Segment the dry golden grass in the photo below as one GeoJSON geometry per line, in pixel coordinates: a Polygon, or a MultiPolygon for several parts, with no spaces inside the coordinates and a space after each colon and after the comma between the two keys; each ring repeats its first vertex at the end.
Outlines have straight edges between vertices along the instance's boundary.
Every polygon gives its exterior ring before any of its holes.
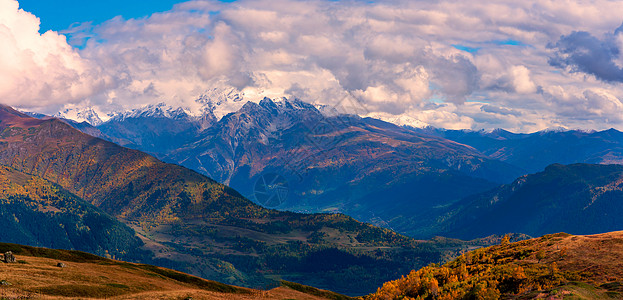
{"type": "Polygon", "coordinates": [[[269,291],[264,291],[233,287],[230,292],[218,292],[223,286],[213,282],[188,276],[178,272],[156,267],[108,260],[81,262],[65,261],[39,257],[16,255],[18,262],[12,264],[0,263],[0,279],[10,285],[0,285],[0,299],[90,299],[94,298],[117,299],[200,299],[316,299],[325,299],[315,296],[306,294],[284,287],[277,288],[269,291]],[[169,275],[182,274],[182,282],[163,275],[169,275]],[[56,267],[59,262],[65,263],[65,268],[56,267]],[[198,280],[185,280],[189,278],[198,280]]]}
{"type": "Polygon", "coordinates": [[[597,284],[616,281],[623,281],[623,231],[618,231],[601,234],[591,235],[571,235],[564,237],[555,237],[545,241],[535,240],[539,249],[545,251],[545,257],[544,262],[552,261],[557,263],[561,270],[576,272],[590,272],[590,282],[597,284]]]}

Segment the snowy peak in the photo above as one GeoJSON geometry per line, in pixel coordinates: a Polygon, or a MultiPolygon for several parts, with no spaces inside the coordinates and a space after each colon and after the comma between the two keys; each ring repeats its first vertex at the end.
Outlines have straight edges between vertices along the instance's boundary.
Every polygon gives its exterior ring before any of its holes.
{"type": "Polygon", "coordinates": [[[103,122],[97,113],[91,108],[80,109],[78,108],[67,108],[53,115],[53,116],[58,118],[69,119],[78,122],[87,122],[93,126],[97,126],[102,124],[103,122]]]}
{"type": "Polygon", "coordinates": [[[405,126],[415,128],[424,128],[430,125],[418,119],[409,116],[403,115],[398,116],[385,113],[372,113],[365,116],[372,118],[381,120],[390,123],[392,123],[398,126],[405,126]]]}
{"type": "Polygon", "coordinates": [[[310,111],[315,113],[319,113],[318,109],[314,106],[298,99],[292,99],[282,98],[274,101],[266,96],[264,99],[260,101],[259,106],[277,113],[283,113],[297,111],[310,111]]]}
{"type": "Polygon", "coordinates": [[[320,113],[326,117],[332,117],[340,115],[340,112],[333,106],[321,104],[315,104],[314,106],[320,113]]]}
{"type": "Polygon", "coordinates": [[[215,119],[220,119],[227,114],[239,110],[244,104],[244,93],[234,88],[214,88],[204,92],[201,96],[194,100],[194,104],[196,107],[191,112],[196,116],[203,116],[207,115],[214,116],[215,119]]]}
{"type": "Polygon", "coordinates": [[[112,117],[113,120],[120,121],[131,118],[158,118],[181,119],[185,119],[189,117],[188,113],[182,108],[174,108],[163,103],[157,104],[152,104],[142,108],[132,110],[128,112],[115,114],[112,117]]]}

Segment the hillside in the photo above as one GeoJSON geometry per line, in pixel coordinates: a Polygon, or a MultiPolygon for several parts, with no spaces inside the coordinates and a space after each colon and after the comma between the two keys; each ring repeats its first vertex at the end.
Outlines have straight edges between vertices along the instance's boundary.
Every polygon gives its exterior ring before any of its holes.
{"type": "Polygon", "coordinates": [[[442,266],[432,265],[410,273],[400,279],[386,283],[375,293],[366,297],[367,300],[386,299],[531,299],[623,299],[623,231],[595,235],[577,236],[561,233],[509,244],[504,242],[500,245],[469,252],[442,266]]]}
{"type": "Polygon", "coordinates": [[[133,230],[104,212],[58,186],[38,177],[26,174],[0,165],[0,225],[2,229],[0,236],[3,242],[18,243],[55,248],[74,249],[90,252],[95,254],[129,260],[147,260],[150,256],[147,251],[138,250],[143,244],[135,235],[133,230]]]}
{"type": "Polygon", "coordinates": [[[107,259],[83,252],[30,247],[14,244],[0,243],[0,252],[12,251],[17,261],[16,263],[1,263],[0,274],[2,299],[65,299],[69,298],[124,299],[238,299],[294,299],[317,300],[323,299],[348,300],[348,297],[330,292],[284,282],[282,286],[265,291],[242,288],[203,279],[168,269],[142,264],[137,264],[107,259]],[[57,265],[63,263],[63,268],[57,265]]]}
{"type": "Polygon", "coordinates": [[[207,278],[238,285],[264,287],[285,279],[357,296],[369,292],[373,287],[411,269],[433,262],[443,261],[465,247],[482,243],[478,241],[468,244],[458,242],[449,247],[445,242],[433,241],[420,242],[384,229],[365,224],[340,214],[298,214],[265,209],[249,201],[232,189],[184,167],[164,163],[142,152],[128,149],[82,133],[57,119],[38,120],[6,107],[0,108],[0,163],[26,173],[36,175],[59,185],[117,218],[134,229],[145,244],[143,248],[154,254],[154,264],[173,268],[207,278]]]}
{"type": "Polygon", "coordinates": [[[511,183],[487,192],[465,198],[448,209],[445,217],[438,220],[437,227],[432,230],[434,233],[459,238],[467,238],[512,232],[519,232],[534,236],[564,231],[574,234],[591,234],[623,229],[622,209],[623,197],[623,165],[602,165],[580,164],[566,165],[555,164],[548,167],[542,172],[521,177],[511,183]]]}

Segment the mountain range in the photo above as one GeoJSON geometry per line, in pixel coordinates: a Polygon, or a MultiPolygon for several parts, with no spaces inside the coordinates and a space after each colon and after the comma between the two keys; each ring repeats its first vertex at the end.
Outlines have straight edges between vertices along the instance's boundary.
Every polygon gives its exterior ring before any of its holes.
{"type": "MultiPolygon", "coordinates": [[[[446,139],[424,134],[375,119],[355,116],[324,113],[315,106],[295,99],[275,101],[266,98],[258,103],[248,102],[237,111],[226,115],[210,124],[176,109],[153,106],[114,118],[96,127],[103,137],[123,145],[151,153],[168,162],[179,164],[202,173],[234,188],[249,198],[267,207],[300,212],[340,212],[353,216],[359,220],[390,228],[408,234],[420,226],[421,214],[432,207],[448,205],[466,196],[493,188],[498,184],[509,182],[521,174],[521,169],[487,157],[473,148],[446,139]],[[287,185],[287,196],[278,203],[266,203],[255,196],[258,183],[266,177],[282,179],[287,185]]],[[[79,127],[74,124],[79,129],[94,134],[92,127],[79,127]]]]}
{"type": "Polygon", "coordinates": [[[333,113],[296,99],[275,101],[266,98],[258,103],[248,102],[237,111],[225,115],[219,120],[208,110],[204,117],[192,116],[181,109],[158,105],[122,114],[96,127],[74,124],[77,128],[130,147],[151,153],[166,161],[188,167],[234,188],[248,198],[266,207],[299,212],[341,212],[361,220],[417,238],[428,238],[446,232],[428,230],[448,214],[446,209],[466,198],[512,182],[520,176],[543,171],[549,164],[592,163],[604,164],[621,162],[623,158],[623,134],[613,129],[597,132],[551,130],[529,134],[516,134],[501,129],[490,131],[448,130],[399,126],[376,119],[333,113]],[[276,201],[263,197],[262,184],[266,179],[279,181],[283,195],[276,201]]]}
{"type": "Polygon", "coordinates": [[[542,131],[529,134],[514,133],[501,129],[490,131],[448,130],[428,127],[414,130],[419,132],[437,136],[452,140],[459,143],[471,146],[487,156],[510,164],[523,169],[528,174],[542,171],[546,166],[556,163],[563,164],[583,163],[604,164],[618,164],[623,163],[623,133],[614,129],[599,131],[565,130],[563,129],[542,131]]]}
{"type": "MultiPolygon", "coordinates": [[[[76,198],[80,198],[125,224],[122,228],[128,232],[132,229],[143,243],[142,250],[149,252],[149,262],[227,283],[259,287],[274,284],[276,278],[288,279],[348,294],[362,294],[405,271],[434,262],[442,261],[468,246],[486,245],[490,240],[464,242],[443,240],[418,241],[391,231],[362,223],[342,214],[303,214],[265,209],[244,198],[236,191],[192,170],[177,165],[164,163],[145,153],[120,146],[80,132],[64,121],[54,118],[36,119],[3,105],[0,109],[0,163],[8,168],[55,184],[76,198]]],[[[44,240],[38,239],[23,242],[44,246],[55,246],[44,240]]],[[[115,231],[107,231],[114,239],[115,231]]]]}

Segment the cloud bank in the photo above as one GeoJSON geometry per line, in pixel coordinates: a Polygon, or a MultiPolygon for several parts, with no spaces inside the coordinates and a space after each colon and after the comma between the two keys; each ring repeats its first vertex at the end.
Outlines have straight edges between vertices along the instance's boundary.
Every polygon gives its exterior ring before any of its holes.
{"type": "Polygon", "coordinates": [[[472,1],[381,1],[377,2],[310,0],[244,0],[228,3],[213,1],[191,1],[176,5],[173,10],[138,19],[116,18],[95,26],[87,23],[72,27],[61,34],[54,32],[38,33],[39,22],[35,16],[20,10],[15,0],[0,0],[0,97],[3,102],[49,113],[70,107],[92,107],[101,114],[162,102],[195,110],[200,109],[196,99],[205,94],[217,97],[233,90],[251,100],[279,96],[297,97],[308,102],[330,105],[354,103],[343,111],[378,116],[391,120],[406,120],[449,128],[503,128],[516,131],[532,131],[555,127],[602,129],[612,127],[623,129],[623,58],[619,52],[623,45],[622,20],[623,3],[616,1],[500,1],[479,3],[472,1]]]}

